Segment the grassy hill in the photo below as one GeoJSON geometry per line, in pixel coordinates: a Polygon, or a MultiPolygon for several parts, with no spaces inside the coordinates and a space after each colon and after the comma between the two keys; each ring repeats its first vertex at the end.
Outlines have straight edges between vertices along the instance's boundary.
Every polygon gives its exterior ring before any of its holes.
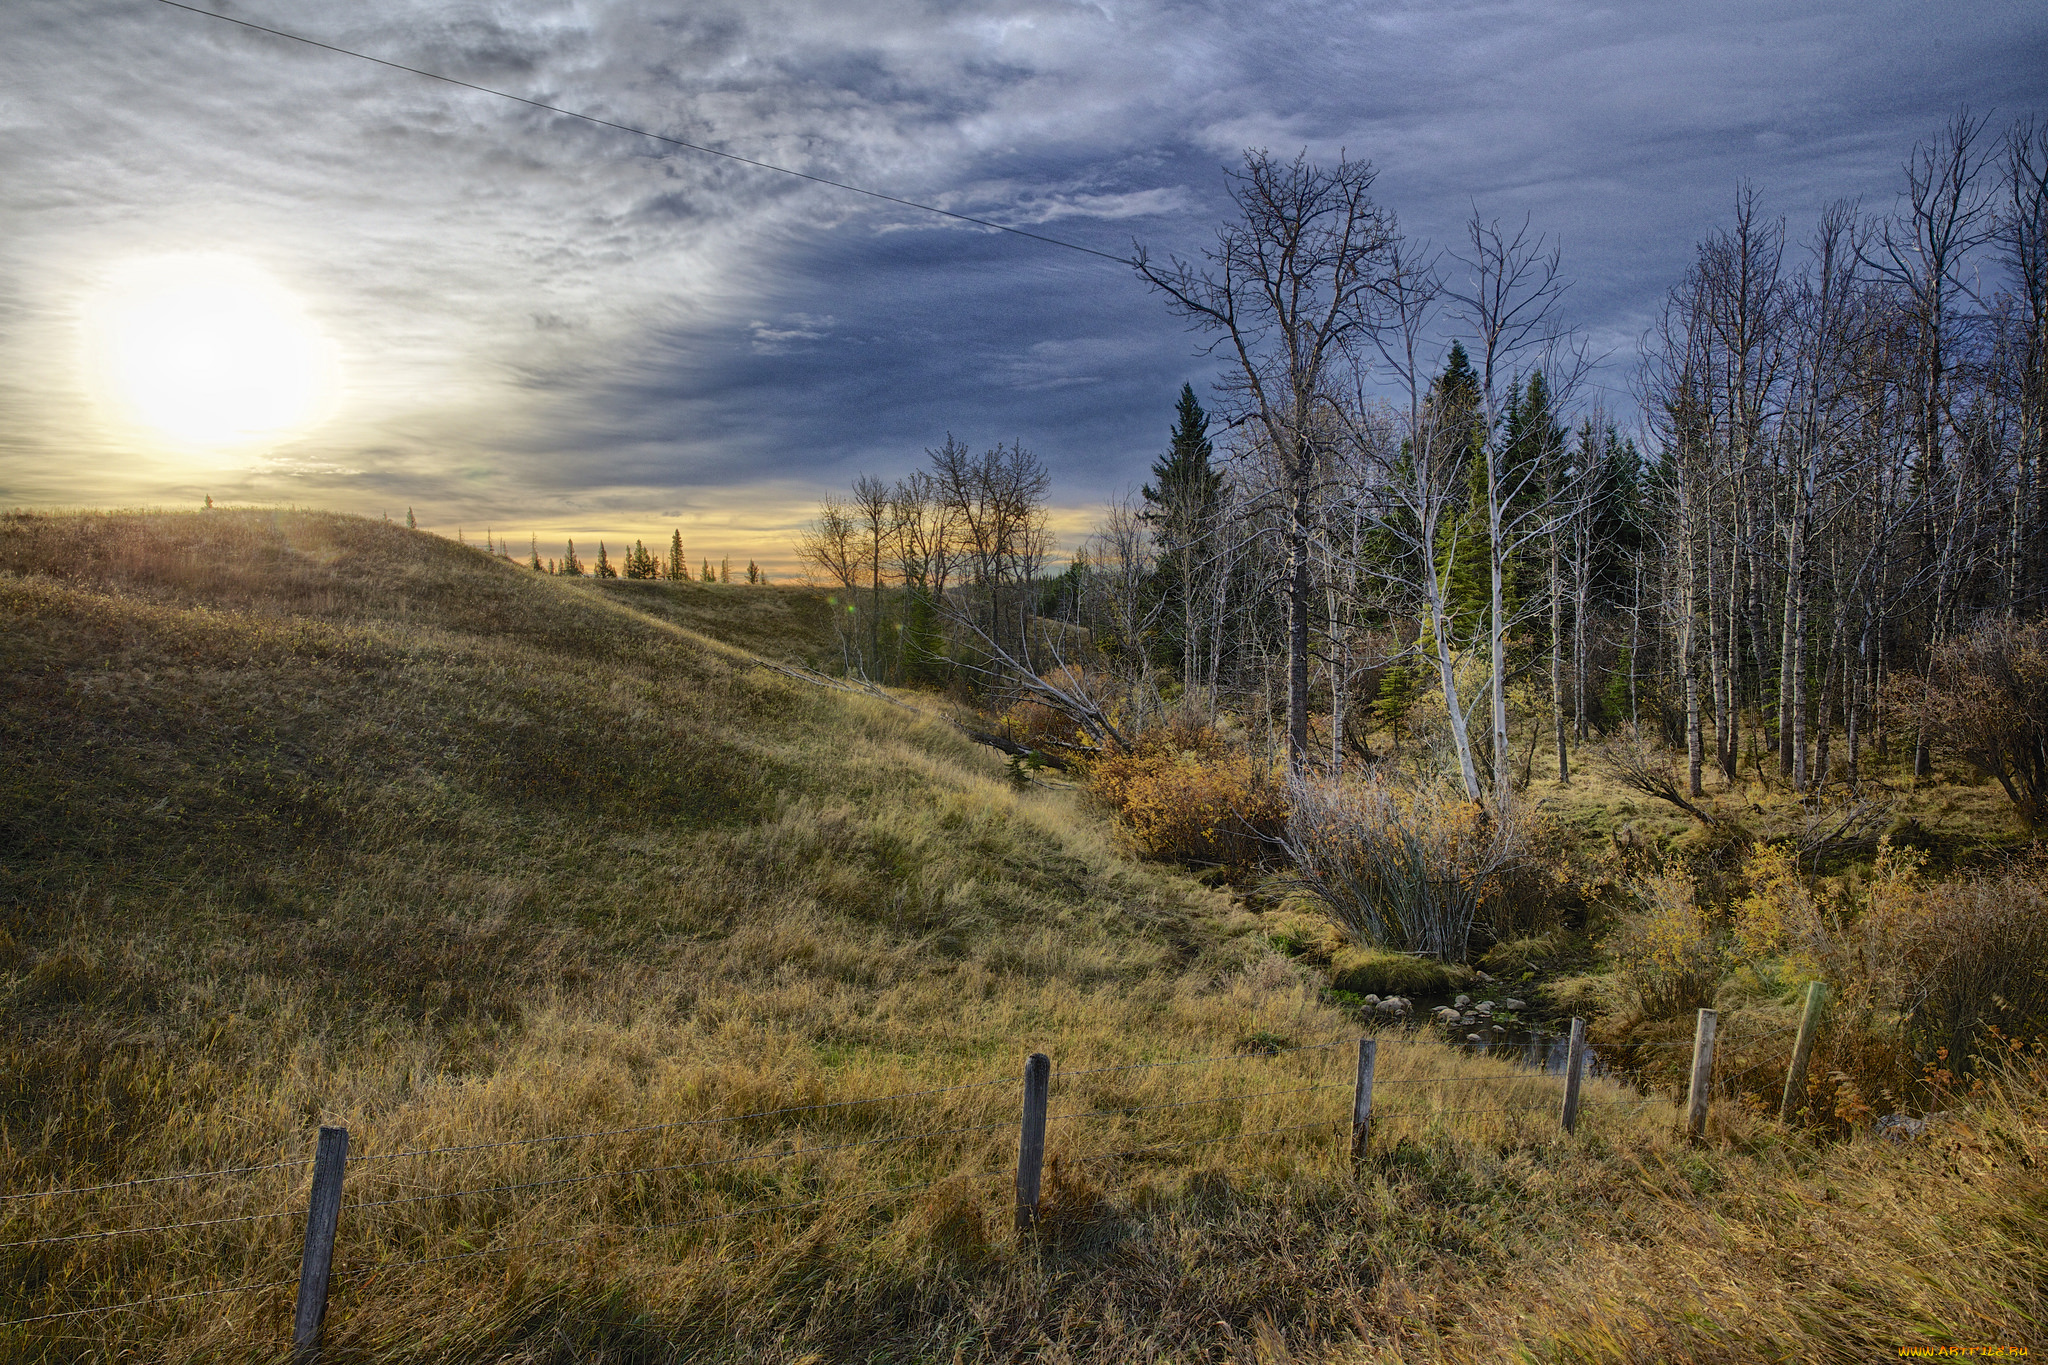
{"type": "MultiPolygon", "coordinates": [[[[907,709],[794,681],[758,659],[829,663],[830,607],[809,590],[560,581],[416,531],[322,513],[9,515],[0,539],[0,1190],[14,1195],[304,1159],[317,1123],[346,1123],[354,1152],[328,1336],[331,1360],[1776,1359],[1830,1341],[1851,1352],[2039,1327],[2046,1286],[2017,1256],[2045,1218],[2039,1092],[1987,1101],[1997,1141],[1971,1149],[1812,1149],[1736,1112],[1697,1150],[1616,1085],[1594,1083],[1601,1116],[1571,1141],[1554,1136],[1547,1085],[1433,1046],[1388,1044],[1383,1140],[1361,1179],[1344,1158],[1352,1022],[1307,971],[1271,948],[1259,918],[1176,873],[1136,863],[1070,794],[1011,789],[999,759],[907,709]],[[1043,1235],[1014,1238],[1006,1210],[1020,1063],[1034,1049],[1056,1058],[1056,1125],[1043,1235]],[[1118,1071],[1139,1061],[1209,1056],[1206,1066],[1118,1071]],[[1925,1259],[1963,1239],[1982,1244],[1967,1259],[1925,1259]],[[1824,1266],[1808,1248],[1850,1243],[1824,1266]]],[[[0,1204],[0,1320],[293,1277],[306,1172],[302,1166],[0,1204]]],[[[291,1290],[264,1290],[0,1328],[8,1358],[264,1359],[284,1355],[291,1290]]]]}

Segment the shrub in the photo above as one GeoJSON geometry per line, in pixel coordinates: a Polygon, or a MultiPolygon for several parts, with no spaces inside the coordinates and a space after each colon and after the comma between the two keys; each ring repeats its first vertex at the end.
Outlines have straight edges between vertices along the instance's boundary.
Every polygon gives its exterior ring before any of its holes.
{"type": "Polygon", "coordinates": [[[1175,727],[1150,731],[1129,751],[1093,757],[1089,764],[1090,792],[1119,819],[1145,856],[1239,873],[1272,862],[1287,821],[1287,794],[1269,767],[1221,741],[1208,729],[1185,731],[1175,727]]]}
{"type": "Polygon", "coordinates": [[[1998,781],[2029,828],[2048,827],[2048,620],[2022,624],[1994,619],[1935,648],[1928,679],[1896,678],[1887,700],[1898,720],[1924,724],[1930,743],[1958,756],[1998,781]]]}
{"type": "Polygon", "coordinates": [[[1481,903],[1521,853],[1521,832],[1511,819],[1494,816],[1475,803],[1459,800],[1434,784],[1399,787],[1373,776],[1357,782],[1328,782],[1304,777],[1291,784],[1287,847],[1303,887],[1322,901],[1334,918],[1361,941],[1397,952],[1417,952],[1452,961],[1464,961],[1481,903]]]}
{"type": "Polygon", "coordinates": [[[1693,882],[1684,872],[1663,872],[1640,877],[1631,886],[1637,906],[1625,916],[1610,943],[1619,982],[1643,1018],[1670,1019],[1712,1005],[1723,966],[1723,949],[1706,912],[1698,903],[1693,882]]]}
{"type": "Polygon", "coordinates": [[[1918,899],[1917,914],[1890,928],[1898,961],[1899,998],[1909,1039],[1922,1062],[1943,1059],[1960,1072],[1985,1050],[1987,1026],[2016,1037],[2034,1037],[2048,1029],[2048,892],[2038,877],[2010,875],[1937,884],[1918,899]]]}
{"type": "Polygon", "coordinates": [[[1842,1025],[1891,1036],[1926,1062],[1943,1061],[1960,1072],[1981,1051],[1987,1026],[2018,1037],[2048,1029],[2048,868],[2038,855],[1996,876],[1923,884],[1920,876],[1927,854],[1881,838],[1872,873],[1859,891],[1813,884],[1800,876],[1790,849],[1758,845],[1744,873],[1751,891],[1735,908],[1735,942],[1750,955],[1782,953],[1800,974],[1822,976],[1836,992],[1842,1025]]]}

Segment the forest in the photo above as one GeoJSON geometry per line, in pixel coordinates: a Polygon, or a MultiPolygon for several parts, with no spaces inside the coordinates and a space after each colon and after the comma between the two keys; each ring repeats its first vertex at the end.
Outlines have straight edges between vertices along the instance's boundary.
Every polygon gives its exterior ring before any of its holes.
{"type": "MultiPolygon", "coordinates": [[[[1209,402],[1184,386],[1164,451],[1139,494],[1108,508],[1062,568],[1047,523],[1048,469],[1016,442],[977,452],[951,435],[899,482],[865,476],[822,503],[799,548],[814,578],[833,591],[845,669],[874,682],[950,688],[1019,771],[1065,770],[1119,818],[1139,848],[1272,897],[1303,893],[1364,949],[1462,961],[1543,934],[1579,935],[1611,970],[1651,973],[1631,1011],[1640,1023],[1706,1003],[1742,959],[1786,986],[1841,961],[1865,878],[1916,858],[1965,877],[2023,849],[2048,817],[2048,133],[2029,120],[2002,129],[1965,110],[1910,152],[1890,211],[1836,202],[1795,227],[1745,186],[1666,291],[1622,410],[1593,383],[1600,358],[1571,326],[1563,252],[1533,225],[1472,217],[1461,242],[1441,249],[1403,236],[1368,163],[1249,153],[1232,178],[1237,211],[1199,260],[1136,255],[1136,270],[1221,367],[1209,402]],[[2000,794],[1969,838],[1931,829],[1912,802],[1935,788],[2000,794]],[[1685,949],[1646,966],[1625,953],[1674,934],[1685,949]],[[1678,824],[1638,820],[1644,802],[1678,824]]],[[[1973,1055],[1975,1028],[2040,1024],[2038,984],[2006,993],[2010,1019],[1958,1006],[1893,1056],[1896,1076],[1944,1046],[1973,1055]]],[[[1864,970],[1861,991],[1893,1025],[1929,1022],[1928,983],[1880,989],[1864,970]]],[[[1952,945],[1967,934],[1929,921],[1912,931],[1952,945]]],[[[2002,939],[1982,950],[2001,962],[2034,950],[2002,939]]]]}

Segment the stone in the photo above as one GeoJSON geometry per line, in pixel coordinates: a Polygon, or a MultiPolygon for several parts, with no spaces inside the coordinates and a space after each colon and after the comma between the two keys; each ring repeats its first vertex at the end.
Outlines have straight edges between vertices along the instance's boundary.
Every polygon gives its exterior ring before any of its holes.
{"type": "Polygon", "coordinates": [[[1518,999],[1508,998],[1501,1003],[1501,1008],[1510,1011],[1518,1011],[1526,1007],[1527,1002],[1518,999]]]}
{"type": "Polygon", "coordinates": [[[1381,998],[1376,994],[1368,994],[1363,997],[1363,1000],[1367,1005],[1376,1006],[1380,1003],[1381,998]]]}
{"type": "Polygon", "coordinates": [[[1459,1008],[1463,1008],[1471,1003],[1471,997],[1464,994],[1458,994],[1452,1003],[1459,1008]]]}
{"type": "Polygon", "coordinates": [[[1481,1034],[1475,1033],[1471,1033],[1466,1036],[1466,1041],[1472,1043],[1483,1043],[1486,1041],[1481,1034]]]}
{"type": "Polygon", "coordinates": [[[1379,1001],[1376,1007],[1380,1013],[1394,1015],[1406,1013],[1408,1009],[1408,1002],[1397,996],[1387,998],[1379,1001]]]}
{"type": "Polygon", "coordinates": [[[1478,1016],[1468,1013],[1462,1016],[1461,1023],[1465,1025],[1471,1025],[1478,1022],[1478,1016]]]}

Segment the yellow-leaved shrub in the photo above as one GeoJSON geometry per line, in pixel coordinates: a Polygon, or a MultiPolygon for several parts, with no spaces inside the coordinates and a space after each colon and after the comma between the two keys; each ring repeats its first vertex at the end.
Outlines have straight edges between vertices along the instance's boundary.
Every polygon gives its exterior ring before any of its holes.
{"type": "Polygon", "coordinates": [[[1278,838],[1285,831],[1288,809],[1285,787],[1270,766],[1225,743],[1209,728],[1173,726],[1148,731],[1129,751],[1094,756],[1087,767],[1092,795],[1116,816],[1143,855],[1239,873],[1275,859],[1278,838]]]}

